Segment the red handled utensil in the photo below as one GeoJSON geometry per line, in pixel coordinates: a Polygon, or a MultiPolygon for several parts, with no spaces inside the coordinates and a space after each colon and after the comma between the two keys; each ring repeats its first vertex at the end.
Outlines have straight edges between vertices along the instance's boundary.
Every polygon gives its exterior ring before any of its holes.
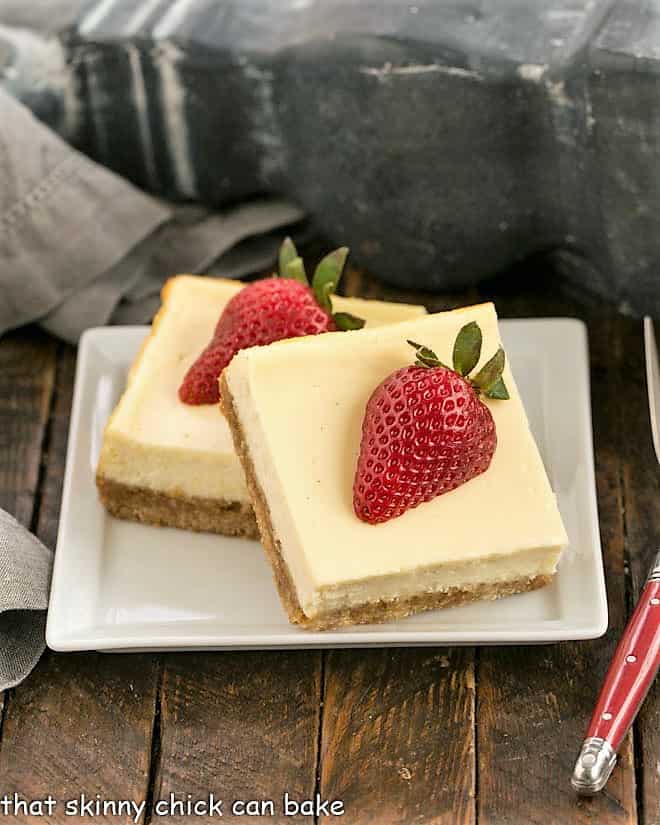
{"type": "MultiPolygon", "coordinates": [[[[660,552],[658,552],[637,605],[622,635],[607,673],[572,775],[571,784],[578,793],[588,795],[594,794],[602,790],[609,778],[616,762],[617,751],[634,720],[658,671],[660,664],[660,552]]],[[[644,318],[644,328],[647,380],[652,429],[656,455],[660,463],[660,372],[652,319],[644,318]]]]}
{"type": "Polygon", "coordinates": [[[608,780],[616,761],[616,754],[627,732],[634,720],[654,679],[660,664],[660,553],[659,553],[636,608],[618,645],[608,671],[588,728],[571,780],[575,790],[582,794],[594,794],[601,790],[608,780]]]}

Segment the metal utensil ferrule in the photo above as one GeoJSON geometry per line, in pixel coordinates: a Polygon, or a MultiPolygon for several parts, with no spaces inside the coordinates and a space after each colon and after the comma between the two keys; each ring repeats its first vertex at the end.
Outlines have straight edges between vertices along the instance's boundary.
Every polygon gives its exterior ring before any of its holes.
{"type": "Polygon", "coordinates": [[[660,551],[658,551],[653,565],[649,574],[647,582],[660,581],[660,551]]]}
{"type": "Polygon", "coordinates": [[[584,742],[575,766],[571,781],[573,788],[582,795],[590,795],[598,793],[606,784],[616,763],[617,755],[610,743],[600,737],[589,737],[584,742]]]}

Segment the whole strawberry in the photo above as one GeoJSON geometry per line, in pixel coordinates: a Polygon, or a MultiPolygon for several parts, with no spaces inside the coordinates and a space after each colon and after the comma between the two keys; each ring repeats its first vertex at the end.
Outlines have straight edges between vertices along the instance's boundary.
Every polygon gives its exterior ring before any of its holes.
{"type": "Polygon", "coordinates": [[[502,377],[505,356],[501,347],[472,380],[468,376],[478,363],[481,351],[482,336],[478,325],[473,322],[460,329],[454,348],[452,369],[442,364],[431,350],[409,340],[417,353],[416,364],[401,368],[386,378],[376,389],[367,403],[362,430],[362,437],[353,490],[353,502],[356,515],[364,521],[375,524],[397,517],[406,511],[460,486],[488,469],[497,445],[497,436],[491,412],[479,397],[481,393],[493,399],[508,399],[508,393],[502,377]]]}
{"type": "Polygon", "coordinates": [[[348,252],[345,247],[336,250],[325,257],[317,266],[310,288],[302,260],[298,255],[293,242],[287,238],[282,245],[279,256],[279,277],[264,279],[246,286],[228,302],[217,324],[212,340],[188,370],[179,389],[179,397],[185,403],[194,405],[213,404],[219,401],[218,377],[239,350],[288,338],[310,335],[341,329],[358,329],[365,322],[347,313],[332,313],[331,297],[340,279],[348,252]]]}

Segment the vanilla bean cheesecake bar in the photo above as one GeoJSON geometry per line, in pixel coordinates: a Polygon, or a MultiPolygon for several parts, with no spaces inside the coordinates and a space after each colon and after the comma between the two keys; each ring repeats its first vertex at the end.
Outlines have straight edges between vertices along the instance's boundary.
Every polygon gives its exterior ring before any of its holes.
{"type": "Polygon", "coordinates": [[[443,363],[451,363],[453,343],[464,324],[477,321],[483,335],[483,354],[493,353],[500,345],[497,317],[492,303],[427,316],[377,329],[285,341],[239,352],[221,376],[221,397],[239,455],[242,460],[263,543],[273,569],[280,596],[291,621],[307,628],[324,629],[353,623],[380,622],[424,610],[510,595],[540,587],[551,581],[567,538],[558,507],[508,364],[502,376],[510,393],[507,401],[484,399],[495,421],[497,445],[488,469],[463,485],[380,525],[360,521],[353,510],[352,489],[361,438],[361,425],[368,398],[385,377],[412,362],[408,338],[432,349],[443,363]]]}
{"type": "MultiPolygon", "coordinates": [[[[162,292],[162,306],[153,323],[150,333],[130,370],[126,388],[105,428],[96,478],[101,501],[113,516],[152,524],[256,538],[258,534],[241,466],[233,448],[229,427],[217,404],[192,406],[181,402],[177,390],[189,367],[208,343],[226,303],[244,287],[242,283],[229,280],[183,275],[169,279],[162,292]]],[[[352,313],[366,319],[367,327],[395,322],[425,314],[424,307],[335,296],[333,302],[336,310],[352,313]]]]}

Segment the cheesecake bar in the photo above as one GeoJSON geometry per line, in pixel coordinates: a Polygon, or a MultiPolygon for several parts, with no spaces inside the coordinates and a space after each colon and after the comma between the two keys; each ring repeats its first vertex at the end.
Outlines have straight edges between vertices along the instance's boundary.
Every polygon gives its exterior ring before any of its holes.
{"type": "MultiPolygon", "coordinates": [[[[96,478],[101,500],[109,512],[116,517],[158,525],[256,538],[258,533],[241,466],[234,450],[228,425],[217,405],[188,405],[179,400],[178,389],[187,370],[207,344],[227,302],[243,288],[243,284],[229,280],[183,275],[170,279],[162,291],[162,306],[154,320],[150,333],[129,372],[126,389],[105,428],[96,478]]],[[[336,311],[349,312],[366,319],[367,326],[392,323],[424,314],[424,307],[335,296],[333,302],[336,311]]]]}
{"type": "Polygon", "coordinates": [[[325,629],[348,624],[379,622],[426,610],[464,603],[476,599],[492,599],[541,587],[551,580],[567,535],[508,363],[502,375],[510,400],[484,399],[496,424],[497,444],[489,468],[477,477],[384,523],[370,524],[358,518],[353,508],[352,493],[365,407],[374,389],[389,375],[412,362],[409,339],[431,348],[442,362],[452,364],[452,346],[461,327],[475,320],[483,333],[483,351],[477,370],[500,345],[497,317],[492,303],[428,316],[377,329],[285,341],[239,352],[221,376],[221,400],[244,468],[263,543],[273,569],[278,591],[291,621],[306,628],[325,629]]]}

